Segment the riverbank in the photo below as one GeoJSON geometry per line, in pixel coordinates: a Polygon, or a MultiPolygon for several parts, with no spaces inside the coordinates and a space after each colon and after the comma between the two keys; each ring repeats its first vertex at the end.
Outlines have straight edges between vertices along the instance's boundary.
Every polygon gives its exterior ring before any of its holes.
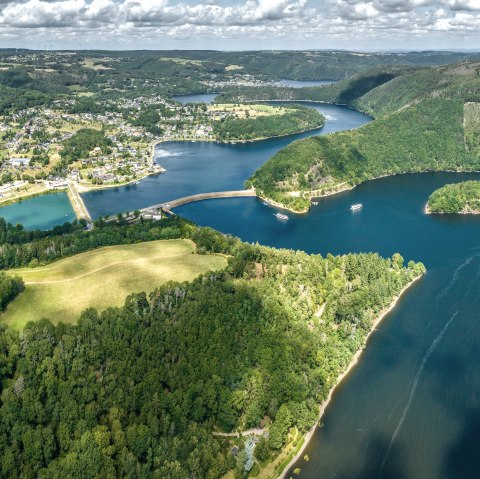
{"type": "MultiPolygon", "coordinates": [[[[460,169],[451,170],[453,169],[438,170],[433,170],[402,172],[381,175],[365,180],[360,183],[353,185],[349,185],[345,182],[341,184],[342,187],[334,190],[319,194],[315,192],[319,190],[307,191],[300,191],[298,196],[304,195],[308,195],[310,201],[315,198],[323,198],[335,195],[343,192],[352,190],[357,187],[365,183],[385,178],[412,174],[443,173],[480,173],[480,170],[460,169]]],[[[311,204],[307,208],[295,209],[277,201],[272,200],[267,196],[259,196],[258,197],[274,206],[291,212],[297,214],[304,214],[309,211],[311,204]]],[[[480,214],[480,211],[476,212],[472,211],[466,211],[464,212],[459,212],[456,214],[480,214]]],[[[425,214],[438,214],[432,212],[428,208],[428,204],[426,204],[424,210],[425,214]]]]}
{"type": "Polygon", "coordinates": [[[478,215],[480,214],[480,210],[463,210],[455,212],[451,212],[437,211],[432,212],[428,206],[428,204],[426,204],[424,209],[424,213],[427,215],[478,215]]]}
{"type": "Polygon", "coordinates": [[[288,472],[302,456],[302,455],[318,427],[327,407],[330,403],[337,388],[346,377],[358,363],[361,356],[367,345],[369,338],[377,328],[381,322],[395,307],[405,292],[416,282],[424,276],[421,274],[405,285],[387,308],[379,312],[379,314],[372,324],[370,331],[365,339],[363,347],[358,350],[354,355],[344,372],[340,374],[336,381],[334,386],[330,390],[326,399],[320,406],[317,420],[310,430],[305,434],[302,441],[300,441],[301,446],[290,461],[279,475],[275,476],[275,479],[285,479],[288,472]]]}
{"type": "Polygon", "coordinates": [[[308,194],[309,198],[310,205],[302,209],[295,209],[284,204],[280,202],[273,200],[267,196],[258,195],[256,196],[272,206],[291,212],[295,214],[305,214],[309,212],[311,205],[311,200],[315,198],[322,198],[327,197],[347,191],[354,189],[357,185],[352,186],[345,183],[340,188],[320,194],[315,193],[316,189],[312,192],[301,191],[298,196],[308,194]]]}
{"type": "Polygon", "coordinates": [[[44,185],[40,183],[36,183],[32,184],[28,184],[18,190],[12,190],[10,195],[6,197],[0,198],[0,208],[23,200],[24,199],[31,198],[42,195],[47,194],[55,190],[48,189],[44,185]]]}
{"type": "Polygon", "coordinates": [[[157,143],[158,144],[166,142],[196,142],[203,143],[201,142],[209,143],[207,142],[222,144],[245,144],[252,143],[274,139],[279,138],[285,138],[291,136],[298,135],[322,129],[325,125],[325,120],[321,125],[301,130],[295,131],[280,135],[276,135],[265,137],[260,137],[252,139],[234,139],[226,141],[219,140],[215,138],[194,138],[196,137],[188,138],[168,138],[159,140],[157,143]]]}

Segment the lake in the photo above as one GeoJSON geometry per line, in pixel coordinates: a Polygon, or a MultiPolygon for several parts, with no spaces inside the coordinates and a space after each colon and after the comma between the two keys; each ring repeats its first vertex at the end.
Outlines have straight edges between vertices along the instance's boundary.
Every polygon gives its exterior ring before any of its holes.
{"type": "Polygon", "coordinates": [[[136,184],[102,190],[91,191],[82,195],[83,199],[93,218],[108,214],[115,214],[121,211],[130,211],[193,194],[204,192],[242,189],[244,182],[263,164],[279,150],[294,140],[305,137],[358,127],[371,120],[368,116],[345,107],[325,104],[308,104],[321,112],[326,116],[326,122],[323,128],[300,134],[249,143],[231,144],[224,144],[212,142],[163,142],[156,146],[155,161],[168,170],[165,174],[149,177],[136,184]]]}
{"type": "Polygon", "coordinates": [[[480,437],[480,356],[477,351],[480,343],[480,298],[478,286],[480,275],[480,216],[424,215],[424,206],[430,193],[444,184],[469,179],[480,179],[478,174],[431,173],[397,176],[368,182],[348,192],[320,200],[307,215],[290,215],[287,222],[273,217],[274,210],[255,198],[212,200],[181,206],[176,212],[197,222],[238,236],[247,241],[323,254],[377,251],[385,257],[399,251],[407,260],[423,261],[428,270],[424,278],[412,287],[372,336],[358,365],[337,390],[322,420],[323,427],[318,429],[306,451],[310,461],[300,460],[296,467],[301,468],[300,478],[382,479],[462,479],[478,477],[480,459],[477,453],[477,441],[480,437]],[[363,210],[352,212],[349,205],[361,202],[363,210]]]}
{"type": "Polygon", "coordinates": [[[73,221],[76,217],[66,192],[57,192],[25,199],[20,202],[14,203],[0,208],[0,215],[8,222],[15,224],[21,224],[27,229],[49,229],[57,225],[73,221]]]}
{"type": "Polygon", "coordinates": [[[304,80],[300,81],[296,80],[283,79],[278,82],[280,86],[284,86],[296,88],[300,88],[318,86],[330,85],[331,84],[336,82],[334,81],[316,80],[308,81],[310,80],[304,80]]]}
{"type": "MultiPolygon", "coordinates": [[[[307,462],[302,459],[295,465],[301,469],[300,478],[372,479],[471,479],[479,476],[480,456],[477,452],[480,435],[480,316],[480,297],[478,283],[480,276],[480,216],[452,215],[424,215],[424,206],[431,191],[445,184],[480,177],[475,174],[430,173],[396,176],[368,182],[350,191],[319,200],[307,215],[288,214],[288,222],[274,217],[275,210],[255,198],[237,198],[205,201],[182,206],[176,212],[203,225],[236,235],[246,241],[322,254],[373,251],[387,257],[398,251],[407,259],[424,262],[428,270],[426,275],[410,289],[371,337],[359,363],[338,389],[306,451],[311,459],[307,462]],[[353,213],[349,207],[355,203],[363,203],[363,209],[353,213]]],[[[358,127],[370,120],[365,115],[343,107],[312,104],[328,117],[324,129],[299,135],[247,144],[226,145],[214,143],[168,142],[156,146],[156,161],[168,169],[166,174],[145,179],[138,184],[85,194],[84,199],[93,217],[142,207],[193,193],[241,188],[244,181],[275,152],[297,138],[358,127]]],[[[2,212],[36,227],[49,227],[56,221],[61,222],[68,209],[59,195],[54,195],[60,205],[56,213],[49,213],[42,205],[50,196],[39,197],[3,208],[2,212]]]]}

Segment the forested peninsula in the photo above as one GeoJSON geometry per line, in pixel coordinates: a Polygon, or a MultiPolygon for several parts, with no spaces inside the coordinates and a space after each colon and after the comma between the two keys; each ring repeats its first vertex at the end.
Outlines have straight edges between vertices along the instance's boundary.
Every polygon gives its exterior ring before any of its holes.
{"type": "MultiPolygon", "coordinates": [[[[262,116],[239,118],[226,118],[220,121],[213,122],[213,132],[218,141],[250,141],[294,134],[319,128],[324,125],[324,119],[323,115],[314,109],[295,105],[289,105],[286,107],[272,109],[274,113],[262,116]]],[[[248,114],[249,105],[243,105],[248,114]]],[[[263,108],[271,108],[266,106],[263,108]]]]}
{"type": "Polygon", "coordinates": [[[335,85],[320,87],[315,90],[317,100],[344,103],[374,116],[375,120],[359,129],[296,141],[279,152],[258,170],[245,184],[249,187],[255,187],[259,195],[298,212],[307,211],[312,197],[325,195],[353,187],[367,180],[394,174],[429,171],[475,171],[480,169],[480,154],[478,146],[480,85],[476,72],[477,64],[465,64],[445,67],[413,69],[399,69],[360,75],[335,85]]]}
{"type": "Polygon", "coordinates": [[[451,213],[480,214],[480,181],[472,181],[474,180],[446,185],[434,191],[429,197],[426,208],[426,213],[451,213]]]}
{"type": "Polygon", "coordinates": [[[1,268],[41,265],[102,246],[166,239],[188,238],[196,244],[197,254],[221,253],[228,257],[228,265],[224,270],[203,274],[191,283],[167,283],[148,295],[141,293],[128,296],[124,306],[103,311],[86,310],[75,324],[55,324],[44,318],[28,324],[21,332],[0,326],[0,476],[9,478],[38,477],[94,477],[219,478],[232,469],[238,478],[273,464],[279,470],[286,465],[282,452],[287,444],[292,450],[318,418],[319,406],[364,343],[376,319],[412,280],[425,272],[422,263],[404,263],[400,254],[384,260],[378,254],[314,255],[253,245],[175,217],[158,222],[142,221],[132,225],[97,222],[94,230],[84,232],[81,223],[68,224],[49,232],[28,232],[0,221],[1,268]],[[254,427],[269,431],[254,447],[250,440],[213,435],[215,431],[239,431],[254,427]]]}

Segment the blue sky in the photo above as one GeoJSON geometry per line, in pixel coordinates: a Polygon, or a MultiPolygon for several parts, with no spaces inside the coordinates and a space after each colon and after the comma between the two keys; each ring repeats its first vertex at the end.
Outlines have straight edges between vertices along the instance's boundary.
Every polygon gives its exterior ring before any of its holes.
{"type": "Polygon", "coordinates": [[[234,50],[257,49],[331,49],[335,48],[355,50],[410,49],[480,49],[480,0],[215,0],[205,2],[168,0],[0,0],[0,47],[18,47],[35,48],[50,45],[54,48],[161,49],[213,49],[234,50]]]}

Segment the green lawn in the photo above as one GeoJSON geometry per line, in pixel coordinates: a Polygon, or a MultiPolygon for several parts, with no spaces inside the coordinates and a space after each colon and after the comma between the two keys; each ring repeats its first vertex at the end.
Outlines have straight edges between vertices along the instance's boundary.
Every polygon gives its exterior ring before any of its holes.
{"type": "Polygon", "coordinates": [[[15,269],[8,272],[20,275],[26,283],[26,289],[12,302],[1,316],[1,320],[16,328],[22,328],[27,322],[47,318],[55,322],[75,322],[81,312],[90,306],[102,310],[110,306],[121,306],[128,294],[143,291],[150,292],[168,280],[188,281],[209,270],[217,270],[226,266],[226,259],[220,256],[195,254],[195,244],[189,240],[160,240],[136,244],[106,247],[60,260],[44,267],[15,269]]]}

